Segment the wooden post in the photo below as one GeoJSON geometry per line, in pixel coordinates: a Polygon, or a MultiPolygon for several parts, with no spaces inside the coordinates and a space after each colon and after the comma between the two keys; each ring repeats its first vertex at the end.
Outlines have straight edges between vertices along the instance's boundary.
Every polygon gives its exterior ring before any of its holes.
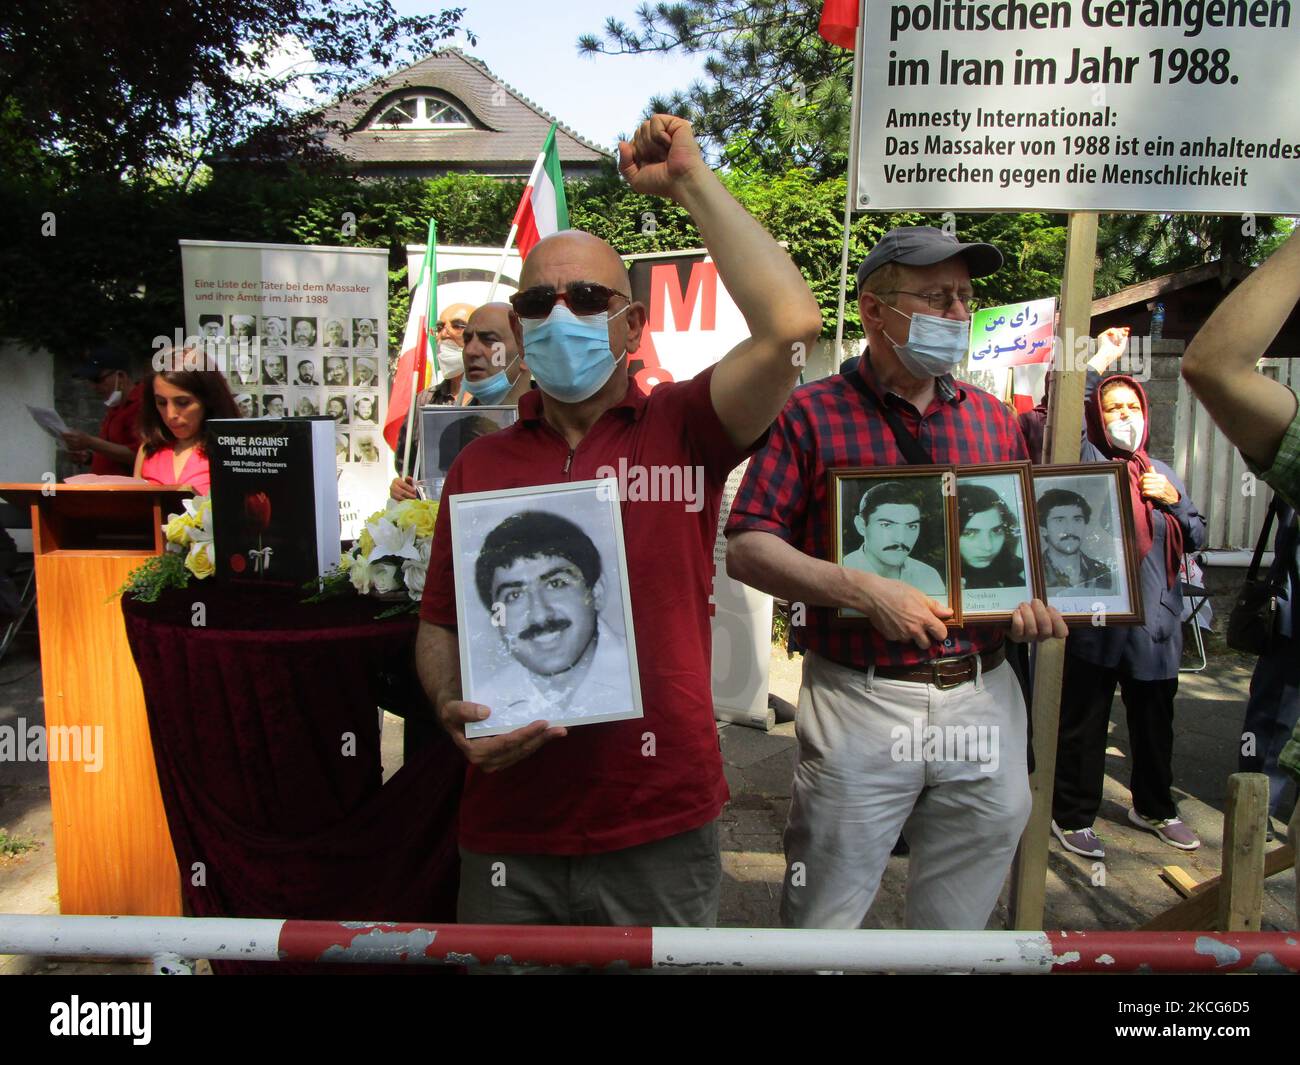
{"type": "MultiPolygon", "coordinates": [[[[1075,339],[1090,337],[1098,220],[1096,212],[1074,212],[1069,215],[1066,256],[1057,336],[1059,341],[1052,370],[1048,420],[1044,438],[1044,462],[1073,463],[1079,460],[1088,349],[1076,348],[1075,339]]],[[[1021,840],[1012,873],[1010,920],[1013,929],[1041,929],[1044,917],[1047,863],[1065,645],[1064,640],[1050,640],[1036,646],[1032,713],[1036,769],[1029,779],[1033,804],[1030,819],[1021,840]]]]}
{"type": "Polygon", "coordinates": [[[1230,777],[1225,810],[1222,858],[1222,889],[1220,894],[1217,926],[1220,931],[1261,931],[1264,876],[1264,849],[1268,811],[1269,783],[1267,776],[1259,773],[1236,773],[1230,777]]]}

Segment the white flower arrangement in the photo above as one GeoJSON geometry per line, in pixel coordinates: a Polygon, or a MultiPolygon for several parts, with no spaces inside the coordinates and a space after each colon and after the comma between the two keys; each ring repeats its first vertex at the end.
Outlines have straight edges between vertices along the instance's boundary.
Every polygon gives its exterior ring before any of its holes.
{"type": "Polygon", "coordinates": [[[438,504],[435,500],[407,500],[399,503],[391,501],[387,508],[368,517],[355,547],[341,558],[340,568],[358,593],[396,599],[403,591],[412,602],[419,602],[423,592],[438,504]]]}

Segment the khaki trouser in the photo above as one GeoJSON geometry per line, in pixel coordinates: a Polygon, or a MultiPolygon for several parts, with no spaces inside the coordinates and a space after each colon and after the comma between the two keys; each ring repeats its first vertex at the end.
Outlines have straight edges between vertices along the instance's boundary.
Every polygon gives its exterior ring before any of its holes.
{"type": "Polygon", "coordinates": [[[1006,662],[971,681],[945,691],[929,684],[879,679],[808,653],[796,719],[799,752],[785,841],[786,869],[781,918],[790,927],[854,929],[860,927],[876,893],[893,845],[901,830],[910,847],[905,925],[921,929],[983,929],[995,905],[1031,808],[1026,761],[1026,711],[1020,686],[1006,662]]]}
{"type": "Polygon", "coordinates": [[[716,823],[710,822],[700,828],[631,848],[591,855],[483,854],[462,850],[458,916],[460,923],[710,927],[716,926],[721,884],[721,870],[716,823]]]}

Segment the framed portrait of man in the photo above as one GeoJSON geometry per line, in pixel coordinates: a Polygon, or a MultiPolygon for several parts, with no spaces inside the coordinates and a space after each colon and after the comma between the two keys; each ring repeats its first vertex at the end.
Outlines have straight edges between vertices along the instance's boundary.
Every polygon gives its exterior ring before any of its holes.
{"type": "Polygon", "coordinates": [[[509,426],[517,420],[518,412],[515,406],[493,406],[457,407],[431,405],[420,408],[420,436],[422,443],[421,478],[430,482],[444,480],[453,462],[463,448],[475,439],[509,426]]]}
{"type": "MultiPolygon", "coordinates": [[[[842,468],[829,470],[833,561],[837,564],[905,582],[954,612],[953,624],[961,623],[957,557],[956,514],[951,486],[955,483],[955,467],[936,465],[930,466],[842,468]]],[[[839,609],[839,618],[862,618],[858,611],[839,609]]]]}
{"type": "Polygon", "coordinates": [[[568,727],[643,717],[617,481],[611,479],[454,495],[450,502],[463,699],[489,707],[489,718],[465,726],[468,738],[505,734],[537,720],[568,727]]]}
{"type": "Polygon", "coordinates": [[[1036,466],[1033,470],[1036,520],[1038,524],[1046,601],[1060,611],[1067,624],[1139,624],[1143,621],[1136,543],[1126,468],[1122,463],[1103,462],[1082,464],[1036,466]]]}
{"type": "Polygon", "coordinates": [[[1034,500],[1031,467],[1028,461],[957,468],[957,527],[962,616],[963,624],[995,623],[1006,624],[1019,604],[1044,595],[1037,528],[1033,512],[1034,500]]]}

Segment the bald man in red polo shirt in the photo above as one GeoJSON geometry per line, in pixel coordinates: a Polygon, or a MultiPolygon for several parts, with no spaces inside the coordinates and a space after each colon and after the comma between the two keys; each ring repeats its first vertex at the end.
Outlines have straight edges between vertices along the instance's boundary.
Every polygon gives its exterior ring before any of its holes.
{"type": "Polygon", "coordinates": [[[448,473],[422,604],[417,660],[422,684],[451,736],[470,761],[460,815],[462,862],[459,919],[469,923],[715,925],[721,876],[715,820],[727,798],[713,716],[708,605],[713,569],[712,550],[724,478],[762,440],[796,383],[802,352],[821,332],[820,310],[791,259],[724,189],[702,159],[689,122],[662,114],[642,124],[631,143],[620,144],[620,168],[634,191],[670,198],[688,210],[749,327],[750,337],[690,381],[665,383],[644,395],[626,373],[628,356],[639,349],[647,309],[631,299],[628,275],[619,255],[604,241],[580,231],[564,231],[538,243],[525,261],[511,321],[539,389],[520,398],[518,423],[468,444],[448,473]],[[626,501],[622,511],[644,718],[564,729],[539,721],[497,737],[466,740],[464,723],[489,718],[493,709],[461,700],[448,498],[467,492],[592,479],[621,460],[629,467],[675,467],[703,473],[704,500],[626,501]],[[609,343],[573,343],[575,331],[593,332],[593,321],[609,343]]]}

